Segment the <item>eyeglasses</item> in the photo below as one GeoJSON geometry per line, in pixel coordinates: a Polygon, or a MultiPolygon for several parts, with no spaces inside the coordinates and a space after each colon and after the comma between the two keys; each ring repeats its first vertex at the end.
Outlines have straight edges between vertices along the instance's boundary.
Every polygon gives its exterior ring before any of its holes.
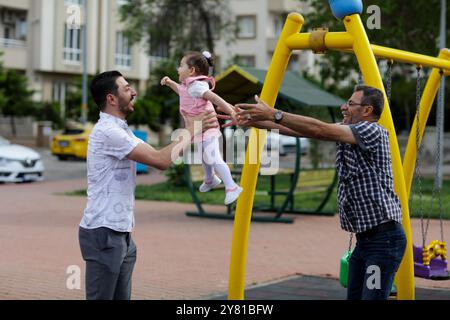
{"type": "Polygon", "coordinates": [[[345,106],[346,105],[350,107],[357,106],[367,106],[367,104],[362,104],[354,103],[354,102],[350,100],[350,101],[345,102],[345,106]]]}

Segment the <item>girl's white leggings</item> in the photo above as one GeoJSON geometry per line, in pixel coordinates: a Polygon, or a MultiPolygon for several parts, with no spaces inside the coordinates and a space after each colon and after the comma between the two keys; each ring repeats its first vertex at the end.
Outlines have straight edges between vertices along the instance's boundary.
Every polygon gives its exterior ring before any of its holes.
{"type": "Polygon", "coordinates": [[[228,166],[223,159],[220,152],[219,139],[217,138],[213,138],[202,142],[202,165],[204,169],[205,175],[204,181],[208,183],[212,181],[214,173],[218,174],[224,183],[226,190],[233,189],[237,186],[232,177],[230,170],[228,166]]]}

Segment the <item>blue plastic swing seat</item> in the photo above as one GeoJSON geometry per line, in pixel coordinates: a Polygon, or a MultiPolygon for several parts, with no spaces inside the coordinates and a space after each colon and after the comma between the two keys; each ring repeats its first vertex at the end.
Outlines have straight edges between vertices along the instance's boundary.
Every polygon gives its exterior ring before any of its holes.
{"type": "Polygon", "coordinates": [[[415,245],[413,245],[414,265],[414,273],[416,277],[434,280],[445,280],[450,279],[450,274],[447,268],[447,261],[439,258],[434,258],[430,260],[430,265],[427,266],[423,265],[423,260],[422,256],[423,252],[423,248],[415,245]]]}

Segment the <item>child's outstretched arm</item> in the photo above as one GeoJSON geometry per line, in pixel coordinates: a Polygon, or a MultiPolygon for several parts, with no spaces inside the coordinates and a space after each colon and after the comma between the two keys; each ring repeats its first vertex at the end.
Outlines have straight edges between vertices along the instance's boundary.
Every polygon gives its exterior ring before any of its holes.
{"type": "Polygon", "coordinates": [[[218,111],[230,115],[233,120],[237,120],[236,117],[236,112],[234,106],[233,106],[227,102],[218,95],[210,90],[208,90],[203,94],[203,98],[208,100],[212,102],[213,104],[217,106],[218,111]]]}
{"type": "Polygon", "coordinates": [[[178,87],[178,83],[174,81],[167,76],[166,76],[161,79],[161,85],[170,87],[175,93],[179,94],[178,87]]]}

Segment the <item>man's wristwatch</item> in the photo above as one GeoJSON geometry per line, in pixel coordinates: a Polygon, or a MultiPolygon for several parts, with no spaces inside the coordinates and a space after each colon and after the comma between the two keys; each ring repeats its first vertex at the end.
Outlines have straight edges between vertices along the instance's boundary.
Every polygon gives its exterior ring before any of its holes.
{"type": "Polygon", "coordinates": [[[275,123],[280,123],[281,119],[282,121],[283,116],[283,112],[281,110],[277,110],[277,111],[274,115],[274,119],[275,123]]]}

